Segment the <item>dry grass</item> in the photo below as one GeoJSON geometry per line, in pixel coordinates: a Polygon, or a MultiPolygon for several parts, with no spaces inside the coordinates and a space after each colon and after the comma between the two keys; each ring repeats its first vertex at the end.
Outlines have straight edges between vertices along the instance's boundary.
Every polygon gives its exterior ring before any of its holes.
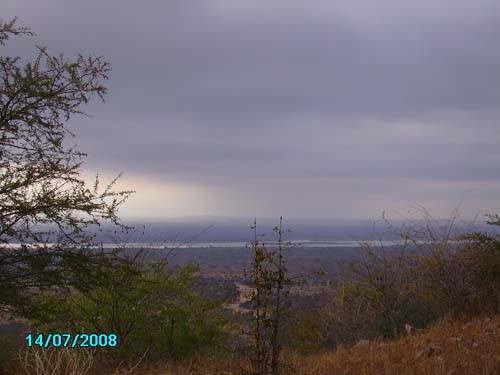
{"type": "MultiPolygon", "coordinates": [[[[492,318],[481,317],[468,322],[452,321],[444,321],[419,333],[388,342],[379,341],[361,342],[350,348],[340,348],[335,351],[306,355],[291,353],[285,354],[286,362],[295,370],[285,370],[283,374],[312,375],[353,374],[359,375],[368,374],[423,374],[427,375],[470,374],[500,374],[500,314],[492,318]]],[[[227,357],[212,359],[202,358],[188,362],[163,363],[150,367],[137,368],[132,374],[141,375],[221,375],[238,374],[238,362],[227,357]]],[[[88,374],[102,374],[102,371],[92,372],[88,374]]]]}
{"type": "Polygon", "coordinates": [[[77,350],[70,348],[44,349],[28,348],[30,349],[23,349],[19,354],[18,363],[19,367],[18,369],[20,373],[30,375],[88,375],[94,364],[94,352],[91,350],[77,350]]]}
{"type": "Polygon", "coordinates": [[[500,374],[500,315],[493,319],[483,318],[467,323],[463,322],[445,321],[416,335],[388,342],[377,341],[363,343],[351,348],[341,348],[335,352],[306,356],[307,357],[292,356],[291,360],[299,374],[321,375],[326,374],[455,374],[500,374]]]}
{"type": "MultiPolygon", "coordinates": [[[[492,318],[479,318],[469,322],[444,321],[420,333],[388,342],[379,341],[361,342],[350,348],[340,348],[336,351],[310,355],[286,354],[286,361],[294,370],[283,371],[285,374],[312,375],[353,374],[359,375],[366,374],[415,374],[430,375],[457,374],[500,374],[500,314],[492,318]]],[[[166,364],[155,369],[136,373],[142,375],[172,375],[195,374],[199,375],[226,374],[238,374],[237,366],[234,362],[219,359],[195,361],[191,364],[166,364]]]]}

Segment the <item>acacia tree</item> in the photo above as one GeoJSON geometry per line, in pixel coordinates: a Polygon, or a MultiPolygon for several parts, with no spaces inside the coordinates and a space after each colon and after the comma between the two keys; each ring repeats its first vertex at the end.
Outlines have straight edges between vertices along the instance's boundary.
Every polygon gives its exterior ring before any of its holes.
{"type": "MultiPolygon", "coordinates": [[[[0,56],[0,306],[4,308],[24,304],[33,292],[45,287],[64,286],[96,280],[98,271],[114,262],[103,250],[96,251],[90,228],[100,228],[102,223],[109,222],[121,226],[117,213],[118,206],[130,195],[132,191],[114,191],[116,179],[104,188],[100,188],[97,175],[93,186],[89,186],[81,176],[81,165],[85,154],[66,144],[73,136],[66,125],[71,116],[84,114],[82,108],[93,96],[103,100],[107,90],[102,83],[106,79],[111,66],[100,57],[79,55],[75,60],[69,61],[63,55],[53,56],[48,53],[46,48],[37,47],[37,57],[32,61],[23,63],[19,57],[0,56]]],[[[28,29],[16,26],[16,18],[0,24],[0,49],[4,48],[10,37],[35,35],[28,29]]]]}

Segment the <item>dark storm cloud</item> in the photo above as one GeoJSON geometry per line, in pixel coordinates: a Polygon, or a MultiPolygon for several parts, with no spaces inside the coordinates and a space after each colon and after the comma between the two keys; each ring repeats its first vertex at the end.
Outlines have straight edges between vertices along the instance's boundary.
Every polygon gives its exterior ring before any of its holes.
{"type": "MultiPolygon", "coordinates": [[[[22,2],[7,0],[2,6],[2,16],[6,18],[16,15],[39,35],[35,42],[70,55],[84,51],[105,55],[113,66],[106,105],[92,105],[89,109],[95,118],[73,120],[81,148],[89,153],[89,164],[93,167],[151,176],[167,176],[171,179],[223,185],[242,176],[306,179],[333,177],[356,178],[413,178],[420,180],[500,181],[500,46],[500,2],[491,0],[471,1],[340,1],[186,0],[132,2],[116,1],[36,1],[22,2]]],[[[25,41],[8,48],[23,54],[32,41],[25,41]]]]}

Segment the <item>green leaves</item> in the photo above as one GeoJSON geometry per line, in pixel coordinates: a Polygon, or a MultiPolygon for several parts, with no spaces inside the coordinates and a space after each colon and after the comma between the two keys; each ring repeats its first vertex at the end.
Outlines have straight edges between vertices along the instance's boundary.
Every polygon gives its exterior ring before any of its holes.
{"type": "MultiPolygon", "coordinates": [[[[15,307],[17,297],[36,293],[23,287],[34,282],[57,287],[73,282],[77,277],[74,273],[85,265],[95,264],[94,254],[85,250],[95,246],[92,228],[99,230],[101,222],[110,222],[121,227],[117,213],[119,207],[133,191],[114,191],[115,179],[101,191],[97,180],[93,187],[88,187],[81,175],[81,162],[85,155],[74,148],[66,146],[66,140],[74,136],[66,127],[66,121],[75,115],[84,114],[82,107],[93,97],[103,98],[107,91],[101,82],[108,79],[109,65],[103,58],[79,55],[75,60],[67,60],[63,55],[51,56],[45,47],[37,47],[37,55],[33,60],[23,64],[18,57],[0,56],[0,243],[7,244],[15,243],[33,250],[21,252],[7,246],[0,247],[0,307],[15,307]],[[42,259],[36,252],[37,248],[53,255],[44,267],[39,266],[42,259]]],[[[18,27],[14,19],[6,23],[0,23],[0,47],[12,36],[34,34],[26,28],[18,27]]]]}
{"type": "Polygon", "coordinates": [[[201,297],[194,289],[195,274],[198,269],[196,265],[190,264],[176,271],[168,270],[162,262],[137,265],[130,264],[130,268],[122,267],[107,270],[108,274],[105,282],[87,290],[74,290],[67,294],[59,297],[48,295],[43,298],[43,307],[37,317],[37,324],[41,327],[64,329],[73,332],[114,332],[120,337],[120,354],[129,357],[140,356],[147,350],[152,355],[184,356],[215,345],[222,333],[222,326],[214,313],[217,306],[201,297]]]}
{"type": "Polygon", "coordinates": [[[17,17],[14,17],[13,19],[5,23],[0,20],[0,45],[4,45],[11,35],[15,36],[24,34],[33,36],[35,34],[31,32],[29,28],[23,27],[16,27],[17,17]]]}

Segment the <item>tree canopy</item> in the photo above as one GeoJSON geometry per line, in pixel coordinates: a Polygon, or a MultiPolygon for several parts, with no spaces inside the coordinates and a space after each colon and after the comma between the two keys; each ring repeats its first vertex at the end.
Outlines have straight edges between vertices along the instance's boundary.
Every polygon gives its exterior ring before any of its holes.
{"type": "MultiPolygon", "coordinates": [[[[68,285],[81,279],[86,267],[91,267],[97,260],[101,265],[104,258],[95,248],[91,228],[99,229],[104,221],[121,226],[117,213],[118,208],[130,195],[132,191],[114,191],[115,180],[101,189],[97,175],[93,184],[86,183],[82,176],[82,161],[86,155],[67,143],[73,136],[66,124],[72,116],[85,114],[82,108],[93,96],[103,100],[107,90],[103,83],[108,77],[110,66],[102,57],[80,55],[73,60],[68,60],[63,55],[51,56],[45,47],[37,47],[37,53],[33,61],[23,63],[20,57],[0,56],[0,303],[4,308],[15,304],[26,295],[26,291],[57,285],[68,285]]],[[[27,28],[18,27],[16,18],[0,24],[0,48],[4,48],[12,37],[29,36],[35,35],[27,28]]]]}

